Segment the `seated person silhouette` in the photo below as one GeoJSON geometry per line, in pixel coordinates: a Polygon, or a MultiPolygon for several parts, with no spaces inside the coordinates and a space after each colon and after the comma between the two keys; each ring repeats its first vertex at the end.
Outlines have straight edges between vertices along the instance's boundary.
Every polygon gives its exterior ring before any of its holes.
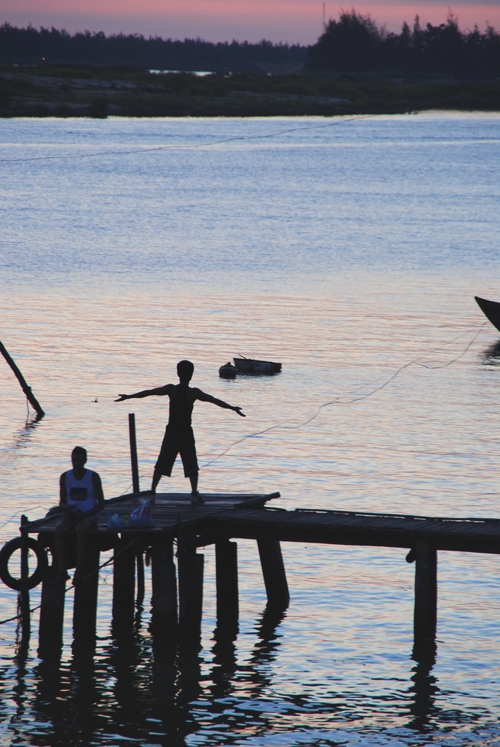
{"type": "Polygon", "coordinates": [[[73,468],[60,476],[60,502],[59,507],[62,513],[62,517],[55,529],[55,541],[58,570],[55,580],[67,580],[69,576],[66,569],[65,545],[67,532],[74,529],[76,533],[76,549],[77,553],[76,566],[73,583],[76,585],[83,580],[82,573],[87,531],[96,526],[97,522],[96,514],[104,507],[104,496],[100,477],[97,473],[85,468],[87,457],[87,450],[80,446],[76,446],[73,450],[71,456],[73,468]]]}
{"type": "Polygon", "coordinates": [[[180,454],[184,469],[184,476],[190,479],[192,503],[202,503],[203,501],[198,491],[198,479],[199,469],[194,436],[191,423],[192,413],[194,404],[197,400],[214,404],[224,409],[230,409],[245,417],[240,407],[233,406],[204,392],[200,389],[188,386],[194,373],[194,366],[189,360],[182,360],[177,365],[177,372],[180,381],[178,385],[170,384],[157,388],[141,391],[130,395],[122,394],[115,401],[119,402],[132,398],[142,398],[150,396],[168,396],[170,401],[169,412],[169,418],[159,456],[155,467],[152,481],[151,492],[154,496],[158,483],[163,475],[170,476],[176,457],[180,454]]]}

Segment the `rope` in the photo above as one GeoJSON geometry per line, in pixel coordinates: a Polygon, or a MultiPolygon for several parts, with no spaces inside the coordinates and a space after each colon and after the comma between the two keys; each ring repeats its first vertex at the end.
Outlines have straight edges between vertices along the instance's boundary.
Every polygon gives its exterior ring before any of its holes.
{"type": "MultiPolygon", "coordinates": [[[[467,352],[478,337],[488,322],[484,322],[460,354],[445,364],[434,366],[419,362],[424,358],[433,353],[433,351],[417,358],[402,365],[386,379],[381,385],[376,387],[366,394],[361,394],[355,397],[356,392],[366,388],[367,385],[360,386],[351,393],[344,393],[339,395],[331,400],[320,405],[313,415],[298,425],[286,425],[287,421],[283,424],[275,424],[252,434],[249,434],[233,442],[223,451],[203,466],[207,468],[226,454],[235,446],[250,438],[262,435],[274,430],[281,428],[289,430],[294,430],[302,428],[309,424],[316,419],[324,408],[337,404],[344,404],[348,405],[357,403],[374,395],[384,389],[406,369],[412,366],[417,366],[432,370],[446,368],[461,359],[467,352]],[[352,397],[343,403],[343,401],[346,397],[352,397]]],[[[464,335],[466,333],[461,333],[452,340],[445,344],[450,344],[464,335]]]]}
{"type": "MultiPolygon", "coordinates": [[[[106,156],[116,156],[157,152],[165,150],[186,150],[217,146],[237,141],[269,139],[290,133],[334,127],[356,121],[362,121],[379,117],[381,113],[376,114],[356,115],[331,122],[320,124],[289,128],[272,133],[257,135],[246,135],[234,136],[210,142],[190,144],[177,144],[119,151],[102,151],[73,155],[58,155],[0,159],[3,163],[55,160],[73,160],[85,158],[92,158],[106,156]]],[[[399,114],[412,113],[426,110],[434,105],[467,97],[470,93],[463,93],[432,100],[423,103],[417,108],[412,110],[400,109],[387,113],[392,116],[399,114]]],[[[497,84],[484,89],[481,93],[488,93],[500,89],[497,84]]]]}

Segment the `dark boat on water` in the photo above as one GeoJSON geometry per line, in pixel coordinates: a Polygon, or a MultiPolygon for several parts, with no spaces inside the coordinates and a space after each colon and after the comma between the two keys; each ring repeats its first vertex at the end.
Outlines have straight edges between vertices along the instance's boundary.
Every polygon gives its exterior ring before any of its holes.
{"type": "Polygon", "coordinates": [[[282,367],[281,363],[245,358],[233,358],[234,365],[229,362],[219,368],[219,374],[221,378],[234,379],[236,374],[257,375],[273,375],[280,372],[282,367]]]}
{"type": "Polygon", "coordinates": [[[481,298],[476,296],[475,299],[481,309],[490,322],[500,331],[500,303],[481,298]]]}
{"type": "Polygon", "coordinates": [[[234,358],[233,360],[237,373],[241,373],[255,375],[272,375],[281,372],[281,363],[244,358],[234,358]]]}

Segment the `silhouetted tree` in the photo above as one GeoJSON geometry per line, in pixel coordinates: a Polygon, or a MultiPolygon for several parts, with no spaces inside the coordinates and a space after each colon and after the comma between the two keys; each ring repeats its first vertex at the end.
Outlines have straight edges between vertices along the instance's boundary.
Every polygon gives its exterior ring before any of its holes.
{"type": "Polygon", "coordinates": [[[330,20],[318,42],[309,49],[310,68],[342,72],[371,71],[396,71],[464,75],[469,74],[500,75],[500,36],[493,27],[488,25],[485,33],[481,34],[476,25],[473,31],[465,33],[460,31],[457,20],[450,11],[446,23],[435,26],[429,23],[423,29],[417,14],[411,31],[407,22],[402,24],[401,34],[387,33],[384,27],[379,28],[370,16],[363,16],[353,9],[348,12],[343,11],[338,20],[330,20]]]}

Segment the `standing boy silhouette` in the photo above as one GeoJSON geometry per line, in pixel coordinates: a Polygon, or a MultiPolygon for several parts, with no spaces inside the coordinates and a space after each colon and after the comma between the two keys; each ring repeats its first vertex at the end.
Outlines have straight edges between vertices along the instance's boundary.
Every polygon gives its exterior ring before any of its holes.
{"type": "Polygon", "coordinates": [[[169,418],[159,456],[155,467],[152,481],[151,492],[154,496],[158,483],[163,475],[170,476],[176,458],[179,453],[183,464],[185,477],[190,479],[192,503],[203,502],[198,491],[198,479],[199,469],[197,458],[195,442],[191,421],[193,407],[196,400],[212,403],[224,409],[230,409],[245,417],[240,407],[233,406],[204,392],[200,389],[189,386],[194,370],[194,366],[189,360],[182,360],[177,365],[177,373],[179,377],[179,385],[169,384],[162,387],[141,391],[130,395],[120,394],[117,403],[132,398],[142,398],[150,396],[168,396],[170,400],[169,413],[169,418]]]}

